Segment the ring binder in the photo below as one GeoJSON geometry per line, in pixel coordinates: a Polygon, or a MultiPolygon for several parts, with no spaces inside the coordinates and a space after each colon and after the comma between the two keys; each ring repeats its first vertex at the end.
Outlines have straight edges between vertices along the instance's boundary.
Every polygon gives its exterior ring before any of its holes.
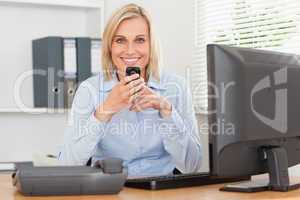
{"type": "Polygon", "coordinates": [[[71,38],[55,37],[51,36],[38,39],[32,41],[33,57],[33,70],[41,70],[45,71],[47,75],[45,76],[38,74],[34,74],[33,80],[34,82],[34,107],[59,108],[70,108],[74,97],[77,86],[93,74],[100,72],[101,68],[101,39],[85,37],[71,38]]]}

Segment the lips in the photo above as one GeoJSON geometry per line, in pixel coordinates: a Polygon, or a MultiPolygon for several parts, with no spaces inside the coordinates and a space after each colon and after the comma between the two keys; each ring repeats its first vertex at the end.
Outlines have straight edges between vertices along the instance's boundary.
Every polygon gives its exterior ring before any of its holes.
{"type": "Polygon", "coordinates": [[[140,58],[141,57],[137,57],[129,58],[121,57],[122,61],[124,62],[126,66],[131,66],[136,64],[140,58]]]}

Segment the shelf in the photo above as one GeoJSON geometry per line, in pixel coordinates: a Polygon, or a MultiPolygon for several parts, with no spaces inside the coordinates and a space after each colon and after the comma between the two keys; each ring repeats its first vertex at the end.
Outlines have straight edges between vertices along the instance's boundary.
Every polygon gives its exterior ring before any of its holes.
{"type": "Polygon", "coordinates": [[[0,44],[1,42],[0,53],[1,57],[0,62],[0,66],[5,66],[0,69],[1,78],[0,85],[1,96],[0,103],[0,113],[30,113],[34,114],[61,113],[66,113],[65,109],[54,109],[50,110],[46,108],[34,108],[33,98],[34,94],[33,85],[32,67],[32,40],[39,38],[50,36],[73,37],[85,37],[98,38],[102,35],[104,24],[104,12],[105,14],[104,0],[12,0],[0,0],[0,11],[2,18],[0,18],[1,32],[0,44]],[[21,109],[23,104],[26,105],[25,109],[21,109]],[[21,99],[22,104],[18,103],[21,99]]]}
{"type": "Polygon", "coordinates": [[[207,115],[211,113],[210,112],[209,113],[208,108],[205,107],[205,108],[197,106],[194,106],[195,112],[197,114],[203,115],[207,115]]]}
{"type": "Polygon", "coordinates": [[[51,6],[55,6],[79,8],[99,9],[103,9],[104,7],[104,0],[60,0],[0,0],[0,4],[4,4],[2,3],[9,4],[13,4],[32,5],[38,5],[51,6]]]}
{"type": "Polygon", "coordinates": [[[42,108],[28,108],[24,109],[12,108],[0,108],[0,113],[20,113],[37,114],[62,114],[67,113],[71,110],[69,109],[60,109],[42,108]]]}

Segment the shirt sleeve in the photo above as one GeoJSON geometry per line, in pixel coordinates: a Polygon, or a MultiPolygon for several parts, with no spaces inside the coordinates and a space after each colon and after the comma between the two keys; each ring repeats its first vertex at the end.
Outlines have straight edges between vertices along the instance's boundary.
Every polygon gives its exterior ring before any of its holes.
{"type": "Polygon", "coordinates": [[[202,157],[200,140],[198,127],[196,118],[192,102],[192,99],[190,90],[187,86],[184,81],[174,83],[176,90],[166,95],[167,99],[176,99],[172,101],[172,109],[171,116],[165,119],[163,117],[161,120],[161,124],[159,132],[161,133],[165,150],[171,155],[175,163],[177,168],[183,173],[189,173],[196,172],[200,169],[202,157]]]}
{"type": "Polygon", "coordinates": [[[66,127],[63,139],[63,143],[60,150],[58,159],[60,164],[65,165],[85,165],[90,157],[92,156],[99,142],[103,136],[106,124],[105,122],[101,122],[96,119],[94,115],[95,111],[95,98],[97,95],[97,90],[92,84],[86,81],[81,84],[77,90],[73,101],[71,110],[69,116],[67,127],[66,127]]]}

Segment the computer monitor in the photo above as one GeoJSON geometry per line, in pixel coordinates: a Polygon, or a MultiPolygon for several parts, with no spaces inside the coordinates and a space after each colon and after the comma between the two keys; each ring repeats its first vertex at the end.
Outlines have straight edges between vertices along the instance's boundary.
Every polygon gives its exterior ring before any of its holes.
{"type": "Polygon", "coordinates": [[[223,190],[247,192],[265,190],[276,190],[285,191],[298,188],[300,184],[290,184],[288,172],[288,167],[300,163],[300,56],[296,55],[255,49],[233,47],[222,45],[211,44],[207,46],[208,88],[208,112],[210,157],[211,175],[230,177],[268,173],[270,178],[264,183],[246,183],[226,186],[223,190]]]}

